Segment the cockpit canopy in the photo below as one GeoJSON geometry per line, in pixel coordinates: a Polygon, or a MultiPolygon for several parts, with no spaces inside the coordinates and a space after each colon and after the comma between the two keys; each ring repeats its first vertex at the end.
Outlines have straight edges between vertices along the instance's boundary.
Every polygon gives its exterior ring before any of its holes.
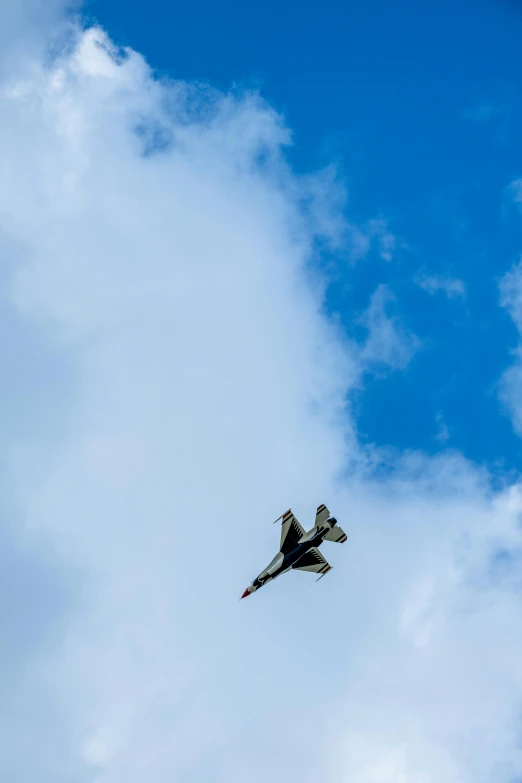
{"type": "Polygon", "coordinates": [[[337,519],[334,517],[330,517],[329,520],[328,520],[331,525],[334,526],[337,524],[337,519]]]}

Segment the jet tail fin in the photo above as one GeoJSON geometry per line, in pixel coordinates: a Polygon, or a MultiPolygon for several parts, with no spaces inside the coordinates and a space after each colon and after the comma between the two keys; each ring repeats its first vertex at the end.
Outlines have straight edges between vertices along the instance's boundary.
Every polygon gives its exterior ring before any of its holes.
{"type": "Polygon", "coordinates": [[[338,526],[333,526],[324,536],[324,540],[332,542],[344,543],[347,539],[347,536],[342,528],[338,526]]]}

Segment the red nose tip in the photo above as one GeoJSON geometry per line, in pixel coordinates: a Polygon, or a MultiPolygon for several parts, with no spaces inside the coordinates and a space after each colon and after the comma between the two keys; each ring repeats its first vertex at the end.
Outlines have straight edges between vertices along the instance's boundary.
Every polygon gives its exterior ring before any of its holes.
{"type": "Polygon", "coordinates": [[[250,593],[249,589],[247,588],[241,597],[241,599],[240,600],[245,597],[246,597],[251,594],[250,593]]]}

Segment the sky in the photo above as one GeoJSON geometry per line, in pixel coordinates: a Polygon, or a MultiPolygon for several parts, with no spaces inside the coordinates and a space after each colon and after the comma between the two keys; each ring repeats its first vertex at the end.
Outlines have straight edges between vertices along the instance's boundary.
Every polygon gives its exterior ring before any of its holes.
{"type": "Polygon", "coordinates": [[[324,3],[320,10],[299,6],[194,3],[182,11],[163,1],[9,2],[0,6],[0,483],[0,617],[4,631],[0,654],[0,778],[21,783],[183,783],[321,779],[327,783],[518,783],[522,780],[521,563],[522,312],[521,7],[516,2],[439,2],[436,11],[414,2],[324,3]],[[275,555],[280,533],[270,522],[290,507],[307,530],[324,501],[349,536],[345,546],[324,545],[332,570],[319,586],[309,574],[289,574],[242,602],[242,590],[275,555]]]}
{"type": "Polygon", "coordinates": [[[267,3],[258,11],[236,0],[214,5],[202,0],[180,10],[162,0],[147,3],[93,0],[86,7],[87,17],[104,25],[118,42],[143,52],[158,74],[211,84],[225,90],[255,87],[284,116],[294,135],[288,157],[297,172],[335,166],[346,188],[350,219],[361,227],[377,219],[394,236],[393,264],[386,264],[376,235],[363,264],[351,265],[347,251],[336,259],[334,283],[329,290],[328,306],[341,320],[347,334],[359,336],[352,313],[365,311],[378,284],[386,284],[398,299],[402,318],[426,347],[411,360],[407,373],[392,373],[381,382],[370,381],[358,401],[359,436],[370,443],[437,452],[441,417],[449,444],[470,459],[506,470],[518,470],[522,453],[508,420],[499,415],[496,383],[518,338],[511,321],[498,305],[497,285],[491,283],[516,261],[520,243],[520,223],[505,188],[521,175],[518,146],[522,123],[520,108],[520,31],[522,8],[515,0],[441,1],[436,10],[412,0],[324,3],[321,7],[267,3]],[[456,277],[462,286],[454,295],[417,285],[423,279],[456,277]]]}

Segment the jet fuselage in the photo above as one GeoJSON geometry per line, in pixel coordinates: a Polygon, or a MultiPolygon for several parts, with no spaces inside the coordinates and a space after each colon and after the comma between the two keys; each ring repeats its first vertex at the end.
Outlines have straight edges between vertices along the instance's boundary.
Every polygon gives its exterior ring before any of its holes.
{"type": "Polygon", "coordinates": [[[323,542],[325,535],[338,523],[334,517],[330,517],[317,528],[314,528],[304,535],[295,548],[285,554],[280,552],[264,570],[253,581],[245,593],[251,593],[257,590],[268,582],[273,580],[279,576],[293,568],[304,554],[314,547],[319,548],[323,542]]]}

